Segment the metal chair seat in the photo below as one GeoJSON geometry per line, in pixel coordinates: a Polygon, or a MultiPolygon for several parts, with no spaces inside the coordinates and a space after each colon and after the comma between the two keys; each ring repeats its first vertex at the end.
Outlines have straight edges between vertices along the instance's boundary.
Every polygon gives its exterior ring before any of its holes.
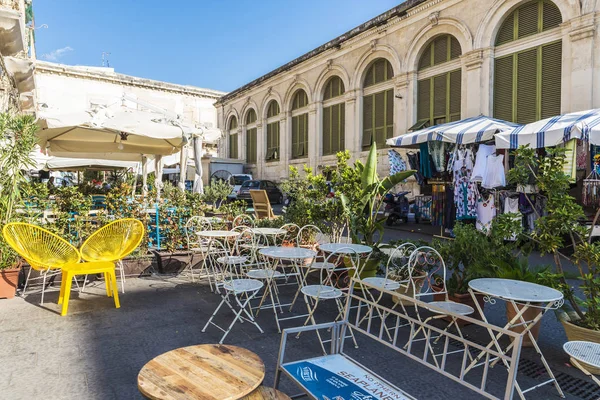
{"type": "Polygon", "coordinates": [[[199,246],[191,248],[191,251],[198,253],[205,253],[208,251],[209,247],[208,245],[204,246],[199,246]]]}
{"type": "Polygon", "coordinates": [[[238,293],[252,292],[257,291],[263,287],[263,282],[253,279],[234,279],[223,284],[223,288],[228,291],[238,293]]]}
{"type": "Polygon", "coordinates": [[[394,280],[384,278],[380,277],[370,277],[362,279],[364,282],[376,287],[391,291],[399,289],[401,287],[400,283],[394,280]]]}
{"type": "MultiPolygon", "coordinates": [[[[448,312],[457,314],[465,316],[474,313],[474,309],[470,306],[450,301],[435,301],[427,303],[448,312]]],[[[433,312],[439,314],[443,314],[443,312],[433,309],[429,310],[433,312]]]]}
{"type": "Polygon", "coordinates": [[[246,263],[249,259],[248,257],[244,256],[225,256],[217,258],[217,262],[222,263],[220,264],[235,265],[240,265],[246,263]]]}
{"type": "Polygon", "coordinates": [[[327,269],[327,270],[335,268],[337,266],[333,263],[327,262],[315,262],[310,265],[311,270],[312,269],[327,269]]]}
{"type": "Polygon", "coordinates": [[[301,291],[304,295],[315,298],[328,299],[334,299],[339,298],[343,296],[343,292],[341,290],[331,286],[325,285],[308,285],[303,287],[302,287],[301,291]]]}
{"type": "Polygon", "coordinates": [[[284,276],[284,274],[278,271],[273,270],[269,269],[254,269],[254,270],[247,271],[246,276],[253,279],[262,279],[275,278],[279,278],[284,276]]]}

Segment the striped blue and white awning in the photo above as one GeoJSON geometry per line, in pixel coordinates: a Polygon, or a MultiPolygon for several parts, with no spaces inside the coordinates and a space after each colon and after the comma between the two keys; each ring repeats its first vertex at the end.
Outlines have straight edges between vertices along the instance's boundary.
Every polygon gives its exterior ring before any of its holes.
{"type": "Polygon", "coordinates": [[[497,148],[504,149],[515,149],[523,145],[528,145],[532,148],[552,147],[566,142],[573,138],[588,140],[594,144],[600,144],[600,109],[580,111],[549,118],[518,127],[514,129],[497,134],[495,140],[497,148]]]}
{"type": "Polygon", "coordinates": [[[387,145],[399,147],[414,145],[430,141],[440,141],[461,144],[477,143],[492,140],[495,133],[514,129],[520,125],[484,116],[478,116],[465,119],[458,121],[446,123],[396,137],[386,140],[387,145]]]}

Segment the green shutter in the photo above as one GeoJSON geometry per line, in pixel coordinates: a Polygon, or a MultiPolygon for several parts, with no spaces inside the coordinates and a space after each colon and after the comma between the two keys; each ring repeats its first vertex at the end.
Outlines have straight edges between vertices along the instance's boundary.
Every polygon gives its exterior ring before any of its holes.
{"type": "Polygon", "coordinates": [[[449,60],[449,56],[448,49],[448,44],[450,36],[448,35],[442,35],[435,39],[433,43],[434,55],[433,54],[434,60],[434,65],[441,64],[449,60]]]}
{"type": "Polygon", "coordinates": [[[331,107],[324,107],[323,110],[323,155],[331,154],[332,151],[331,146],[331,107]]]}
{"type": "Polygon", "coordinates": [[[495,59],[494,74],[494,117],[503,120],[514,122],[513,109],[513,65],[514,55],[495,59]]]}
{"type": "Polygon", "coordinates": [[[373,115],[374,99],[374,95],[363,96],[363,126],[362,145],[363,149],[368,149],[371,145],[372,138],[373,134],[373,121],[374,113],[373,115]]]}
{"type": "Polygon", "coordinates": [[[431,111],[430,107],[431,103],[431,81],[432,80],[428,79],[418,81],[417,88],[418,93],[417,96],[417,120],[430,120],[431,116],[431,111]]]}
{"type": "MultiPolygon", "coordinates": [[[[388,139],[393,137],[394,109],[394,93],[393,89],[390,89],[385,92],[386,99],[385,97],[386,105],[386,118],[385,135],[385,139],[388,139]]],[[[385,145],[385,140],[384,141],[383,145],[385,145]]]]}
{"type": "Polygon", "coordinates": [[[246,136],[246,163],[255,163],[257,159],[257,128],[247,129],[246,136]]]}
{"type": "Polygon", "coordinates": [[[538,66],[537,60],[538,54],[538,48],[534,48],[517,54],[517,74],[516,113],[516,122],[523,124],[534,122],[539,119],[538,113],[537,89],[537,82],[538,76],[537,72],[538,66]]]}
{"type": "Polygon", "coordinates": [[[517,37],[518,39],[532,35],[537,33],[541,30],[539,29],[540,15],[540,3],[537,1],[533,1],[535,2],[528,3],[522,6],[518,9],[517,20],[518,18],[517,30],[518,28],[517,34],[518,33],[517,37]]]}
{"type": "Polygon", "coordinates": [[[337,152],[345,150],[345,105],[346,104],[343,103],[339,104],[340,110],[340,125],[339,123],[340,135],[339,133],[340,140],[338,145],[336,149],[336,153],[337,152]]]}
{"type": "Polygon", "coordinates": [[[515,13],[511,13],[504,21],[499,31],[496,38],[496,46],[498,46],[510,42],[514,40],[515,29],[515,13]]]}
{"type": "Polygon", "coordinates": [[[418,68],[420,70],[431,66],[431,55],[432,43],[430,43],[425,49],[423,53],[420,58],[418,68]]]}
{"type": "Polygon", "coordinates": [[[462,50],[459,42],[454,36],[450,36],[451,40],[451,44],[450,57],[451,60],[456,59],[460,57],[462,53],[462,50]]]}
{"type": "Polygon", "coordinates": [[[434,77],[433,82],[434,87],[433,91],[434,95],[433,102],[433,115],[434,119],[442,118],[446,116],[447,98],[447,78],[446,74],[434,77]]]}
{"type": "Polygon", "coordinates": [[[462,96],[461,89],[461,70],[449,72],[449,80],[450,86],[448,91],[449,115],[449,121],[453,121],[460,120],[461,106],[461,100],[462,96]]]}
{"type": "Polygon", "coordinates": [[[562,22],[562,16],[560,11],[556,5],[550,2],[543,2],[543,19],[542,17],[543,24],[543,31],[548,30],[559,26],[562,22]]]}
{"type": "Polygon", "coordinates": [[[541,111],[540,119],[542,119],[561,114],[561,81],[562,47],[562,42],[557,42],[548,45],[542,46],[541,53],[541,111]]]}
{"type": "Polygon", "coordinates": [[[298,145],[299,139],[298,141],[299,129],[299,116],[293,116],[292,119],[292,129],[291,148],[291,152],[292,158],[297,158],[298,156],[298,145]]]}
{"type": "Polygon", "coordinates": [[[331,141],[330,150],[331,154],[335,154],[337,150],[339,145],[340,135],[340,103],[335,105],[331,106],[331,141]]]}

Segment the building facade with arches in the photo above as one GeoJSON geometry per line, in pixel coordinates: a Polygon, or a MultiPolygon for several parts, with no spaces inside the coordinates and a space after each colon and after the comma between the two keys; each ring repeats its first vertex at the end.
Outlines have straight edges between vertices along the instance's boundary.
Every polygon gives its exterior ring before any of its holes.
{"type": "MultiPolygon", "coordinates": [[[[365,158],[372,143],[376,143],[383,155],[385,139],[421,128],[482,114],[520,123],[526,123],[562,113],[600,107],[600,0],[408,0],[398,6],[308,53],[220,98],[216,103],[218,123],[224,134],[220,147],[220,156],[244,160],[249,170],[258,178],[278,181],[287,177],[290,165],[308,165],[316,170],[335,163],[337,151],[348,149],[354,159],[365,158]]],[[[380,174],[388,173],[387,157],[380,157],[380,174]]]]}

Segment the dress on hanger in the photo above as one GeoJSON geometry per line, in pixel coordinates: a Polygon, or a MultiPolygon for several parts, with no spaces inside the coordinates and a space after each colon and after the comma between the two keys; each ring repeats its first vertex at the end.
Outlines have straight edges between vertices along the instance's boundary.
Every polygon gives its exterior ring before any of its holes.
{"type": "Polygon", "coordinates": [[[488,235],[491,229],[492,222],[496,215],[496,211],[494,199],[494,195],[490,193],[486,199],[480,198],[477,204],[477,212],[476,229],[488,235]]]}
{"type": "MultiPolygon", "coordinates": [[[[519,198],[514,198],[506,197],[504,201],[504,214],[510,213],[514,214],[518,214],[514,216],[515,221],[519,221],[522,227],[522,216],[519,210],[519,198]]],[[[515,234],[511,237],[505,240],[515,241],[517,239],[515,234]]]]}
{"type": "Polygon", "coordinates": [[[428,144],[428,150],[430,155],[436,172],[438,173],[442,173],[445,171],[446,153],[447,143],[438,141],[429,141],[428,144]]]}
{"type": "Polygon", "coordinates": [[[487,157],[487,161],[483,179],[482,184],[483,187],[489,189],[506,186],[506,180],[504,166],[504,155],[503,154],[499,155],[490,155],[487,157]]]}
{"type": "Polygon", "coordinates": [[[429,148],[427,143],[422,143],[420,146],[420,171],[424,178],[432,178],[431,164],[429,152],[429,148]]]}
{"type": "Polygon", "coordinates": [[[487,157],[494,154],[496,150],[495,145],[490,145],[480,144],[477,152],[471,180],[475,182],[481,182],[483,181],[487,163],[487,157]]]}
{"type": "Polygon", "coordinates": [[[456,150],[453,167],[454,185],[454,199],[456,206],[456,214],[457,220],[468,219],[474,219],[477,215],[477,200],[478,194],[476,184],[470,181],[473,168],[473,155],[470,149],[466,148],[456,150]]]}

